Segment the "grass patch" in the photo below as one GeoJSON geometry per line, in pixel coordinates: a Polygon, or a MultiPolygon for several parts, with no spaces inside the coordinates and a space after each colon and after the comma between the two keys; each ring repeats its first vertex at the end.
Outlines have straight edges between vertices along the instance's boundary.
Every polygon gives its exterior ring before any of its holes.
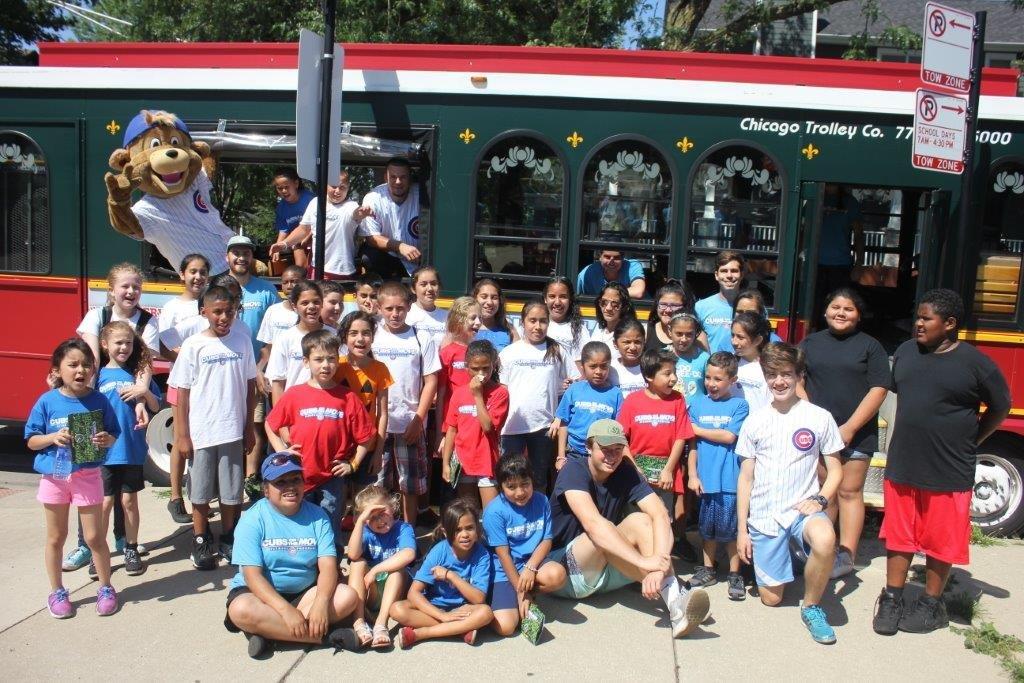
{"type": "Polygon", "coordinates": [[[1014,681],[1024,681],[1024,663],[1019,655],[1024,652],[1024,642],[1012,635],[1000,633],[991,622],[984,622],[977,626],[972,626],[965,628],[951,628],[956,633],[965,637],[965,647],[981,654],[989,656],[997,660],[1014,681]]]}
{"type": "Polygon", "coordinates": [[[984,533],[978,525],[972,525],[970,541],[970,544],[980,547],[994,547],[1006,545],[1004,540],[990,536],[984,533]]]}
{"type": "Polygon", "coordinates": [[[169,487],[165,488],[158,488],[154,487],[152,490],[156,497],[163,499],[170,499],[171,491],[169,487]]]}

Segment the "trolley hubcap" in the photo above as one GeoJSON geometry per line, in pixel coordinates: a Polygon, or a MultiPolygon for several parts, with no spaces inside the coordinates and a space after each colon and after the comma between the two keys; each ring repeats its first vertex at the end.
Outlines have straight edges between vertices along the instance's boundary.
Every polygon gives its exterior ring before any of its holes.
{"type": "Polygon", "coordinates": [[[1019,474],[1012,464],[997,456],[982,456],[978,461],[972,500],[971,513],[973,520],[988,526],[1000,522],[1015,510],[1021,504],[1022,484],[1019,474]]]}

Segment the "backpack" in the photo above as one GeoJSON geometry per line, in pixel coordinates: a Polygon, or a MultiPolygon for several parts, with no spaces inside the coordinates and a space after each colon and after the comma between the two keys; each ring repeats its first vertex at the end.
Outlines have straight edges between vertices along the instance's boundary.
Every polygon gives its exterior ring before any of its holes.
{"type": "MultiPolygon", "coordinates": [[[[152,319],[152,314],[145,309],[140,309],[140,315],[138,320],[135,324],[135,332],[141,337],[147,324],[152,319]]],[[[100,330],[112,321],[112,305],[106,305],[101,310],[100,330]]]]}

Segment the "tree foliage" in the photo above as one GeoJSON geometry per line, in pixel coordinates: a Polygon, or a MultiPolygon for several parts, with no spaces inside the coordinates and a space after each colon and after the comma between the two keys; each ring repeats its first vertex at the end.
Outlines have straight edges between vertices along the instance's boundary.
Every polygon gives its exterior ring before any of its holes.
{"type": "MultiPolygon", "coordinates": [[[[636,16],[637,0],[338,0],[337,40],[344,42],[372,42],[534,45],[605,47],[616,46],[622,27],[636,16]]],[[[92,5],[97,11],[132,22],[131,28],[107,22],[123,35],[119,35],[83,21],[76,22],[75,33],[81,40],[204,41],[296,41],[301,28],[323,32],[322,4],[316,0],[231,0],[99,0],[92,5]]]]}
{"type": "Polygon", "coordinates": [[[43,0],[4,0],[0,14],[0,64],[27,64],[34,63],[34,57],[28,46],[35,42],[57,40],[60,30],[69,25],[69,20],[54,6],[43,0]]]}
{"type": "MultiPolygon", "coordinates": [[[[711,4],[711,0],[681,0],[671,6],[662,34],[652,46],[665,49],[713,52],[734,50],[752,42],[752,34],[759,26],[787,19],[818,10],[825,10],[830,6],[849,0],[726,0],[721,6],[722,25],[710,31],[697,32],[699,27],[711,4]]],[[[881,44],[903,50],[921,49],[921,37],[916,31],[906,26],[890,25],[877,34],[872,34],[869,29],[880,21],[888,21],[881,0],[864,0],[861,4],[864,29],[851,37],[851,46],[843,56],[852,59],[866,59],[870,57],[867,51],[869,44],[881,44]]],[[[1024,0],[1013,0],[1014,4],[1024,6],[1024,0]]]]}

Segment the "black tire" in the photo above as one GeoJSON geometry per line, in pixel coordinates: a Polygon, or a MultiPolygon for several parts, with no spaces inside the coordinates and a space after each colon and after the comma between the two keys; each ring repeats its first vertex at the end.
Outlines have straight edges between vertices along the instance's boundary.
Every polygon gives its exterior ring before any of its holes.
{"type": "Polygon", "coordinates": [[[985,441],[979,448],[971,513],[973,523],[979,526],[984,533],[991,536],[1014,536],[1024,530],[1024,440],[1005,434],[998,434],[985,441]]]}

